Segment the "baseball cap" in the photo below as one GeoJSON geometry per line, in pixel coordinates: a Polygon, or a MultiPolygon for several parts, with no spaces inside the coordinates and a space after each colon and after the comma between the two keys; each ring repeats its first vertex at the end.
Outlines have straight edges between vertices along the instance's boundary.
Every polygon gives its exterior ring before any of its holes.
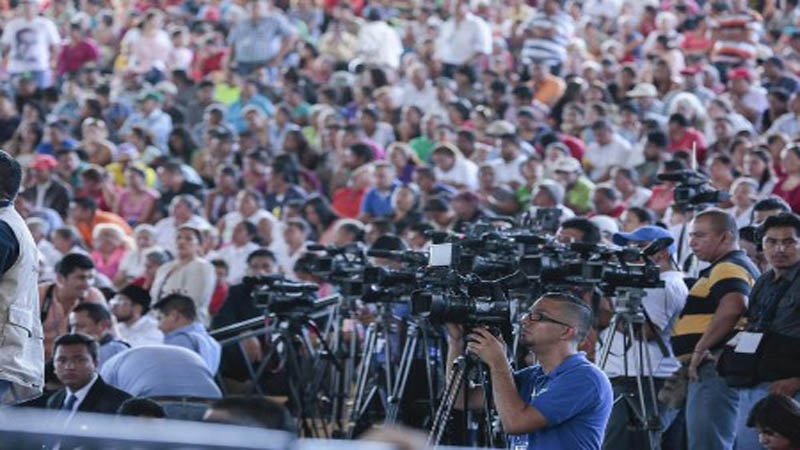
{"type": "Polygon", "coordinates": [[[153,100],[159,102],[163,101],[163,97],[161,93],[155,90],[149,90],[143,92],[137,97],[137,101],[142,102],[148,100],[153,100]]]}
{"type": "Polygon", "coordinates": [[[573,173],[579,171],[582,167],[580,161],[573,157],[563,157],[558,159],[555,163],[554,171],[561,172],[573,173]]]}
{"type": "Polygon", "coordinates": [[[30,166],[33,169],[46,170],[55,168],[57,165],[57,161],[53,156],[40,154],[35,156],[30,166]]]}
{"type": "Polygon", "coordinates": [[[638,83],[632,90],[627,93],[627,97],[635,98],[640,97],[658,97],[658,92],[654,85],[649,83],[638,83]]]}
{"type": "Polygon", "coordinates": [[[752,73],[748,69],[743,67],[739,67],[730,71],[728,74],[728,80],[741,79],[745,79],[752,82],[752,73]]]}
{"type": "Polygon", "coordinates": [[[516,127],[511,123],[507,121],[503,120],[492,121],[487,127],[486,130],[486,134],[490,136],[495,136],[514,135],[516,132],[516,127]]]}
{"type": "MultiPolygon", "coordinates": [[[[650,225],[639,228],[630,233],[621,232],[613,234],[612,242],[617,245],[625,246],[631,241],[636,241],[651,242],[657,239],[668,237],[672,239],[672,235],[665,229],[657,226],[650,225]]],[[[670,254],[675,254],[677,250],[676,244],[674,242],[670,244],[669,249],[670,254]]]]}

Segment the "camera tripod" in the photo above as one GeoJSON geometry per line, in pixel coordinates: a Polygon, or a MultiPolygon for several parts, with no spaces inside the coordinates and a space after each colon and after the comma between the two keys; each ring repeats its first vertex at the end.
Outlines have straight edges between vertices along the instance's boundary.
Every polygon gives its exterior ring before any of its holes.
{"type": "MultiPolygon", "coordinates": [[[[614,303],[614,313],[608,326],[608,340],[604,343],[600,357],[600,368],[605,370],[613,342],[618,330],[622,335],[624,344],[623,357],[624,374],[630,373],[627,351],[631,345],[636,345],[638,356],[637,367],[633,372],[636,388],[636,393],[625,393],[614,399],[614,403],[624,402],[632,416],[629,426],[635,430],[647,432],[648,450],[660,450],[660,434],[661,428],[657,398],[649,347],[642,335],[644,326],[651,323],[641,301],[646,295],[644,289],[632,288],[618,288],[614,303]]],[[[669,353],[657,334],[656,338],[663,354],[669,353]]]]}
{"type": "Polygon", "coordinates": [[[375,321],[366,330],[363,350],[355,387],[348,425],[347,437],[351,439],[355,437],[359,427],[362,425],[370,406],[377,395],[381,403],[384,411],[388,411],[389,404],[388,400],[393,386],[392,355],[390,342],[392,329],[392,313],[390,304],[378,304],[378,314],[375,321]],[[375,365],[376,357],[383,350],[384,360],[381,366],[375,365]]]}
{"type": "Polygon", "coordinates": [[[484,432],[482,442],[490,447],[494,447],[496,443],[494,432],[493,418],[496,416],[490,406],[491,402],[491,388],[486,366],[474,355],[466,354],[457,358],[452,364],[452,369],[447,379],[441,402],[435,413],[427,443],[431,447],[438,446],[449,424],[459,392],[463,392],[464,410],[464,428],[467,439],[472,441],[473,446],[479,445],[480,440],[478,434],[479,424],[475,417],[475,413],[466,407],[468,391],[470,387],[470,380],[475,380],[477,385],[481,386],[484,392],[482,409],[484,432]]]}
{"type": "Polygon", "coordinates": [[[435,396],[434,379],[430,355],[430,344],[427,323],[420,318],[420,321],[409,320],[405,345],[402,352],[394,386],[387,400],[388,404],[385,423],[390,424],[396,423],[400,408],[400,403],[402,402],[412,365],[420,348],[424,355],[426,370],[427,391],[429,401],[430,415],[431,419],[434,414],[433,403],[435,396]]]}

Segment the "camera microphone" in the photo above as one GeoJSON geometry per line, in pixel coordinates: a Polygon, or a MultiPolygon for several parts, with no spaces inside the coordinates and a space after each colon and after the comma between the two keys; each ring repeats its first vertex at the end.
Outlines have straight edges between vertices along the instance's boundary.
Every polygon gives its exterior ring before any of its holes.
{"type": "Polygon", "coordinates": [[[666,249],[673,244],[674,240],[672,237],[663,237],[655,240],[648,245],[642,250],[642,254],[649,257],[654,255],[663,250],[666,249]]]}

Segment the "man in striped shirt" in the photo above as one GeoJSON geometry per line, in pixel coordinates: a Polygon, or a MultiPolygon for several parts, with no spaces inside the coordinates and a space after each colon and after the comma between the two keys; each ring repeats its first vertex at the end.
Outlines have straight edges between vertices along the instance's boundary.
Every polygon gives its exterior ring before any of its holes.
{"type": "Polygon", "coordinates": [[[521,52],[521,59],[526,62],[547,63],[551,65],[554,73],[558,73],[566,58],[566,46],[574,30],[574,20],[563,11],[559,0],[545,0],[542,11],[535,15],[525,26],[525,38],[521,52]]]}

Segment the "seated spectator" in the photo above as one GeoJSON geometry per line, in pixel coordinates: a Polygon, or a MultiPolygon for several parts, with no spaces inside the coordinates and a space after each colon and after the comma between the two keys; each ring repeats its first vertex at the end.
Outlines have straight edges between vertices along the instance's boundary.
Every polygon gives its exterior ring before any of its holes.
{"type": "Polygon", "coordinates": [[[110,302],[111,310],[117,320],[117,328],[120,338],[132,347],[160,344],[163,342],[163,333],[159,330],[157,321],[149,314],[151,301],[148,291],[141,287],[131,284],[122,288],[110,302]]]}
{"type": "Polygon", "coordinates": [[[150,289],[150,294],[153,302],[157,303],[167,296],[176,293],[180,293],[189,297],[195,302],[197,316],[202,324],[210,324],[208,309],[213,293],[216,280],[214,268],[207,260],[200,255],[200,247],[202,239],[202,231],[187,225],[179,227],[176,239],[176,259],[161,266],[157,269],[154,280],[150,289]]]}
{"type": "Polygon", "coordinates": [[[127,236],[133,235],[131,228],[122,218],[115,214],[105,211],[99,210],[96,203],[93,199],[85,197],[80,197],[75,199],[72,203],[70,216],[71,216],[83,240],[89,247],[93,247],[93,238],[92,234],[95,227],[100,224],[113,224],[119,226],[127,236]]]}
{"type": "Polygon", "coordinates": [[[392,194],[399,184],[396,179],[396,175],[394,166],[387,162],[377,162],[373,164],[374,186],[367,190],[361,201],[359,219],[363,222],[367,222],[374,218],[391,216],[393,212],[391,202],[392,194]]]}
{"type": "Polygon", "coordinates": [[[101,377],[109,384],[125,391],[137,397],[175,396],[205,398],[221,398],[222,394],[214,380],[214,374],[208,367],[207,363],[196,353],[183,347],[167,345],[147,345],[130,349],[118,354],[105,363],[100,372],[101,377]]]}
{"type": "Polygon", "coordinates": [[[111,414],[115,414],[123,402],[132,397],[130,394],[106,383],[105,377],[98,375],[97,363],[98,355],[97,342],[92,338],[82,334],[65,334],[54,341],[54,361],[56,377],[65,387],[55,392],[48,400],[47,407],[51,409],[111,414]]]}
{"type": "Polygon", "coordinates": [[[149,223],[155,214],[156,203],[159,196],[158,192],[146,185],[146,171],[139,167],[132,165],[125,169],[125,174],[126,186],[119,194],[118,199],[115,203],[114,212],[124,219],[128,223],[132,226],[142,223],[149,223]]]}
{"type": "Polygon", "coordinates": [[[392,217],[392,221],[399,236],[408,228],[419,223],[423,220],[419,191],[414,184],[405,184],[396,188],[392,196],[391,202],[394,213],[392,217]]]}
{"type": "Polygon", "coordinates": [[[750,225],[753,208],[757,200],[757,189],[758,183],[754,179],[746,177],[738,177],[732,184],[730,189],[731,201],[734,205],[727,210],[735,219],[738,226],[740,228],[750,225]]]}
{"type": "Polygon", "coordinates": [[[22,192],[20,195],[30,202],[32,207],[37,208],[51,208],[60,214],[62,218],[66,218],[68,212],[70,196],[69,188],[63,183],[54,177],[53,171],[57,165],[57,161],[53,156],[47,155],[37,155],[31,164],[33,184],[22,192]]]}
{"type": "Polygon", "coordinates": [[[651,225],[655,224],[655,215],[649,210],[642,207],[628,207],[622,214],[620,218],[622,231],[629,233],[643,226],[651,225]]]}
{"type": "Polygon", "coordinates": [[[53,343],[56,337],[67,333],[69,325],[68,315],[77,304],[88,302],[105,305],[105,299],[102,293],[92,285],[95,273],[93,261],[86,255],[77,253],[69,253],[55,266],[56,280],[39,284],[40,309],[43,325],[45,356],[45,360],[49,360],[52,356],[53,343]]]}
{"type": "Polygon", "coordinates": [[[459,149],[455,146],[449,143],[445,143],[436,147],[431,154],[431,160],[434,164],[434,172],[437,179],[458,189],[471,189],[473,190],[478,188],[478,166],[473,162],[464,157],[459,149]]]}
{"type": "Polygon", "coordinates": [[[353,171],[345,187],[340,188],[333,192],[332,197],[332,208],[339,216],[349,218],[357,218],[361,212],[360,206],[363,202],[364,197],[367,192],[373,185],[374,169],[372,165],[364,165],[353,171]]]}
{"type": "Polygon", "coordinates": [[[531,206],[529,210],[530,217],[536,217],[538,209],[557,209],[561,211],[559,220],[562,221],[575,217],[575,213],[563,204],[565,197],[564,187],[558,182],[553,180],[545,179],[536,185],[531,198],[531,206]]]}
{"type": "Polygon", "coordinates": [[[144,270],[141,276],[134,279],[131,284],[144,288],[149,292],[153,284],[158,268],[173,259],[168,251],[158,248],[151,248],[145,252],[144,259],[145,257],[144,270]]]}
{"type": "Polygon", "coordinates": [[[39,144],[36,148],[37,153],[51,156],[55,155],[58,150],[71,150],[76,148],[78,143],[74,138],[70,137],[67,128],[68,127],[67,123],[61,120],[53,120],[47,124],[47,141],[39,144]]]}
{"type": "Polygon", "coordinates": [[[455,215],[452,209],[451,210],[449,199],[438,197],[433,197],[426,202],[423,209],[426,219],[433,227],[435,229],[440,231],[451,230],[455,222],[455,215]]]}
{"type": "Polygon", "coordinates": [[[213,403],[203,416],[203,421],[207,422],[269,429],[296,434],[296,423],[287,409],[271,400],[259,397],[227,397],[213,403]]]}
{"type": "Polygon", "coordinates": [[[618,219],[626,208],[626,204],[621,198],[619,191],[612,187],[608,186],[598,186],[593,192],[592,198],[593,196],[594,212],[589,216],[604,215],[618,219]]]}
{"type": "Polygon", "coordinates": [[[639,174],[633,169],[620,167],[612,170],[612,175],[614,186],[619,192],[623,201],[630,207],[640,207],[645,205],[651,196],[652,191],[639,185],[639,174]]]}
{"type": "Polygon", "coordinates": [[[795,213],[800,213],[800,146],[791,146],[784,149],[781,153],[781,163],[784,174],[780,177],[773,190],[773,194],[777,195],[787,202],[795,213]]]}
{"type": "Polygon", "coordinates": [[[592,208],[592,192],[595,186],[583,173],[581,165],[577,159],[570,157],[566,157],[558,160],[555,164],[554,170],[555,178],[564,188],[566,192],[562,203],[576,214],[587,214],[592,208]]]}
{"type": "Polygon", "coordinates": [[[198,316],[194,300],[181,294],[170,294],[152,306],[157,312],[159,328],[164,334],[164,344],[183,347],[195,352],[204,359],[212,373],[216,373],[219,367],[221,350],[219,343],[208,334],[204,325],[198,321],[198,316]]]}
{"type": "Polygon", "coordinates": [[[130,348],[129,344],[114,337],[111,332],[112,326],[112,317],[111,313],[104,305],[93,303],[83,303],[75,306],[69,316],[70,331],[73,333],[80,333],[91,337],[96,340],[99,346],[97,352],[96,364],[99,369],[105,361],[116,354],[130,348]]]}
{"type": "Polygon", "coordinates": [[[743,164],[743,175],[752,178],[758,182],[758,188],[755,194],[760,198],[765,198],[771,194],[778,179],[775,172],[773,160],[768,147],[760,147],[752,150],[745,153],[743,164]]]}
{"type": "Polygon", "coordinates": [[[279,168],[274,166],[271,174],[268,193],[264,199],[265,209],[270,212],[279,219],[283,218],[283,209],[286,204],[294,200],[304,200],[306,196],[304,190],[297,185],[298,181],[297,177],[296,170],[289,168],[279,168]]]}
{"type": "Polygon", "coordinates": [[[136,227],[134,231],[135,246],[127,252],[125,254],[119,264],[118,270],[112,279],[116,286],[124,286],[143,274],[145,267],[145,255],[147,251],[156,247],[156,233],[155,228],[151,225],[143,224],[136,227]]]}
{"type": "Polygon", "coordinates": [[[176,240],[178,229],[183,226],[190,226],[202,230],[211,226],[200,214],[200,202],[194,197],[190,195],[179,195],[174,198],[169,208],[170,214],[156,223],[155,228],[158,246],[169,251],[172,255],[176,254],[176,240]]]}
{"type": "Polygon", "coordinates": [[[333,209],[326,197],[319,195],[313,195],[307,199],[302,208],[302,216],[312,229],[311,235],[318,244],[325,245],[330,245],[333,240],[333,235],[336,225],[339,220],[339,216],[333,209]]]}
{"type": "Polygon", "coordinates": [[[420,189],[421,197],[421,203],[426,204],[429,199],[437,196],[449,198],[453,196],[456,192],[456,188],[438,180],[436,173],[436,171],[429,167],[423,166],[416,169],[414,180],[420,189]]]}
{"type": "Polygon", "coordinates": [[[246,257],[253,251],[259,248],[257,241],[258,230],[255,224],[244,219],[234,227],[232,239],[230,243],[215,251],[210,252],[207,256],[208,259],[220,258],[227,264],[227,271],[228,275],[226,281],[231,284],[239,284],[246,271],[246,257]]]}
{"type": "Polygon", "coordinates": [[[105,224],[99,224],[94,228],[93,233],[94,249],[90,252],[90,256],[94,262],[96,270],[111,279],[117,275],[121,262],[125,256],[131,249],[132,244],[131,239],[125,236],[124,232],[118,225],[107,223],[105,224]]]}
{"type": "Polygon", "coordinates": [[[308,238],[310,230],[308,224],[300,218],[288,219],[284,231],[284,239],[287,245],[287,250],[286,254],[281,256],[278,262],[282,273],[289,279],[296,279],[294,272],[294,267],[296,262],[307,250],[307,246],[309,243],[308,238]]]}

